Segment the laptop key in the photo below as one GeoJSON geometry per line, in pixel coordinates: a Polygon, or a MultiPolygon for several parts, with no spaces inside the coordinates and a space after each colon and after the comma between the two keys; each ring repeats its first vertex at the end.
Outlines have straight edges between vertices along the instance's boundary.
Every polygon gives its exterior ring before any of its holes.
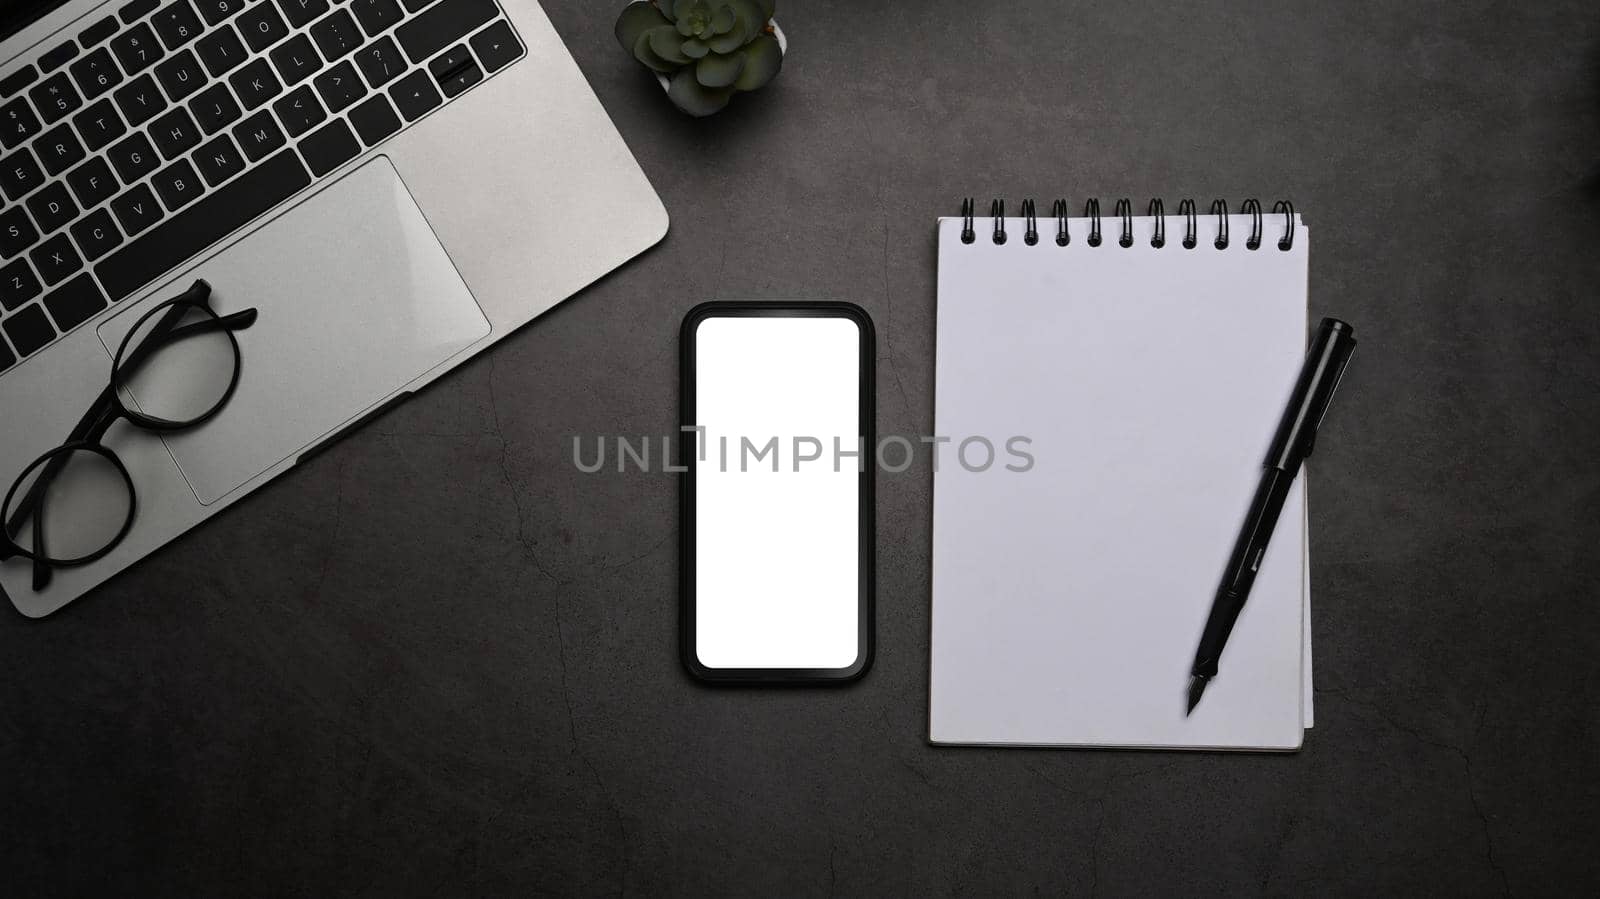
{"type": "Polygon", "coordinates": [[[167,101],[149,74],[141,76],[126,86],[116,91],[114,97],[118,107],[123,113],[131,127],[137,127],[160,113],[167,108],[167,101]]]}
{"type": "Polygon", "coordinates": [[[351,7],[356,17],[369,37],[374,37],[386,30],[401,18],[402,14],[396,0],[352,0],[351,7]]]}
{"type": "Polygon", "coordinates": [[[110,207],[121,224],[124,231],[131,236],[150,227],[160,220],[163,214],[157,201],[149,187],[141,184],[127,191],[111,202],[110,207]]]}
{"type": "Polygon", "coordinates": [[[245,109],[250,110],[257,108],[282,92],[282,87],[265,59],[257,59],[230,76],[229,80],[245,109]]]}
{"type": "Polygon", "coordinates": [[[359,153],[360,145],[344,120],[336,119],[299,142],[299,148],[313,174],[319,177],[330,172],[359,153]]]}
{"type": "Polygon", "coordinates": [[[39,59],[39,66],[42,71],[48,73],[61,67],[78,55],[78,46],[70,40],[41,55],[39,59]]]}
{"type": "Polygon", "coordinates": [[[396,38],[410,59],[419,64],[445,48],[463,39],[470,33],[499,16],[493,0],[442,0],[402,24],[396,31],[396,38]]]}
{"type": "Polygon", "coordinates": [[[275,103],[273,108],[290,137],[297,137],[324,121],[327,117],[309,85],[303,85],[275,103]]]}
{"type": "Polygon", "coordinates": [[[166,54],[147,23],[141,23],[112,40],[110,46],[123,68],[130,76],[135,75],[152,65],[166,54]]]}
{"type": "Polygon", "coordinates": [[[350,112],[349,117],[351,123],[366,145],[373,146],[400,129],[400,120],[387,100],[381,93],[360,104],[350,112]]]}
{"type": "Polygon", "coordinates": [[[78,209],[63,183],[57,180],[28,198],[26,205],[42,233],[49,234],[64,226],[78,215],[78,209]]]}
{"type": "Polygon", "coordinates": [[[17,360],[4,339],[0,339],[0,372],[4,371],[13,365],[17,360]]]}
{"type": "Polygon", "coordinates": [[[284,146],[286,142],[286,137],[268,110],[262,110],[249,118],[233,129],[233,136],[251,162],[257,162],[284,146]]]}
{"type": "Polygon", "coordinates": [[[204,29],[188,0],[179,0],[158,11],[151,21],[167,49],[174,50],[198,36],[204,29]]]}
{"type": "Polygon", "coordinates": [[[215,187],[244,169],[245,162],[241,154],[227,135],[221,135],[196,150],[192,157],[208,185],[215,187]]]}
{"type": "Polygon", "coordinates": [[[292,27],[298,28],[307,24],[330,9],[328,0],[277,0],[292,27]]]}
{"type": "Polygon", "coordinates": [[[152,123],[149,134],[165,159],[172,160],[182,155],[199,143],[200,136],[197,128],[184,108],[176,107],[152,123]]]}
{"type": "Polygon", "coordinates": [[[107,155],[123,181],[130,184],[138,181],[155,169],[159,163],[159,158],[144,133],[136,133],[110,148],[107,155]]]}
{"type": "Polygon", "coordinates": [[[39,304],[35,303],[13,314],[3,322],[3,329],[19,356],[24,357],[31,355],[51,342],[56,335],[39,304]]]}
{"type": "Polygon", "coordinates": [[[282,17],[273,3],[268,0],[265,2],[258,2],[238,17],[237,25],[245,41],[254,52],[261,52],[287,35],[287,28],[282,17]]]}
{"type": "Polygon", "coordinates": [[[0,141],[6,149],[12,149],[41,130],[40,122],[25,98],[20,97],[0,107],[0,141]]]}
{"type": "Polygon", "coordinates": [[[214,134],[236,121],[241,115],[240,107],[224,83],[213,84],[190,102],[190,110],[202,130],[208,135],[214,134]]]}
{"type": "Polygon", "coordinates": [[[74,123],[82,136],[87,150],[91,152],[95,152],[125,134],[127,129],[115,109],[110,98],[104,98],[91,105],[74,117],[74,123]]]}
{"type": "Polygon", "coordinates": [[[155,174],[152,178],[152,184],[168,210],[174,212],[198,197],[201,191],[201,181],[188,160],[180,159],[155,174]]]}
{"type": "Polygon", "coordinates": [[[82,46],[89,48],[105,40],[117,32],[119,26],[115,18],[111,16],[106,16],[99,21],[79,32],[79,41],[82,46]]]}
{"type": "Polygon", "coordinates": [[[464,43],[452,47],[430,61],[427,67],[429,72],[439,81],[445,80],[453,74],[456,69],[462,68],[473,59],[464,43]]]}
{"type": "Polygon", "coordinates": [[[224,25],[218,30],[202,38],[195,46],[201,60],[213,77],[220,77],[245,61],[248,54],[234,29],[230,26],[224,25]]]}
{"type": "Polygon", "coordinates": [[[39,78],[37,69],[32,64],[26,64],[16,71],[0,80],[0,97],[12,97],[39,78]]]}
{"type": "Polygon", "coordinates": [[[476,62],[469,58],[461,64],[439,75],[440,81],[440,88],[446,98],[453,98],[472,86],[483,80],[483,72],[476,62]]]}
{"type": "Polygon", "coordinates": [[[275,206],[309,184],[311,179],[293,152],[283,150],[121,248],[100,262],[95,270],[113,302],[118,301],[275,206]]]}
{"type": "Polygon", "coordinates": [[[43,289],[26,259],[16,259],[0,268],[0,306],[9,311],[17,309],[24,303],[39,295],[43,289]]]}
{"type": "Polygon", "coordinates": [[[244,9],[247,0],[196,0],[196,4],[201,15],[205,20],[207,24],[214,26],[244,9]]]}
{"type": "Polygon", "coordinates": [[[314,81],[317,90],[330,112],[337,113],[365,95],[366,89],[356,74],[354,67],[347,61],[339,64],[317,76],[314,81]]]}
{"type": "Polygon", "coordinates": [[[404,6],[408,12],[416,12],[434,0],[401,0],[404,6]]]}
{"type": "Polygon", "coordinates": [[[311,35],[323,57],[332,62],[353,51],[361,44],[363,38],[354,20],[346,9],[337,9],[333,13],[314,24],[310,30],[311,35]]]}
{"type": "Polygon", "coordinates": [[[206,79],[194,54],[186,49],[155,66],[156,76],[172,102],[180,102],[203,86],[206,79]]]}
{"type": "Polygon", "coordinates": [[[120,7],[118,16],[125,25],[146,15],[158,6],[160,0],[135,0],[120,7]]]}
{"type": "Polygon", "coordinates": [[[395,104],[407,121],[414,121],[441,104],[442,100],[430,76],[424,70],[415,70],[390,87],[389,93],[395,104]]]}
{"type": "Polygon", "coordinates": [[[44,303],[60,331],[65,333],[90,319],[107,306],[106,299],[89,275],[85,273],[58,288],[44,298],[44,303]]]}
{"type": "Polygon", "coordinates": [[[47,286],[57,284],[83,267],[83,261],[66,234],[62,233],[47,240],[31,251],[29,256],[44,282],[47,286]]]}
{"type": "Polygon", "coordinates": [[[0,213],[0,254],[7,258],[14,257],[35,243],[40,238],[37,230],[20,205],[0,213]]]}
{"type": "Polygon", "coordinates": [[[117,190],[119,186],[104,157],[95,156],[66,175],[66,180],[82,208],[90,209],[110,198],[117,190]]]}
{"type": "Polygon", "coordinates": [[[117,60],[130,75],[136,75],[154,65],[166,52],[155,38],[155,33],[143,22],[139,22],[138,26],[132,27],[110,41],[110,52],[117,54],[117,60]]]}
{"type": "Polygon", "coordinates": [[[45,124],[53,124],[82,105],[82,100],[72,86],[66,73],[58,73],[28,91],[45,124]]]}
{"type": "Polygon", "coordinates": [[[91,262],[109,252],[122,243],[123,238],[112,222],[111,214],[103,209],[99,209],[72,225],[69,231],[82,251],[85,259],[91,262]]]}
{"type": "Polygon", "coordinates": [[[58,175],[84,158],[85,154],[83,147],[67,123],[62,124],[40,136],[34,143],[34,147],[45,170],[51,176],[58,175]]]}
{"type": "Polygon", "coordinates": [[[269,54],[273,64],[280,74],[285,86],[292,86],[304,80],[321,68],[322,62],[308,37],[302,34],[295,36],[276,47],[269,54]]]}
{"type": "Polygon", "coordinates": [[[82,59],[72,64],[70,71],[86,99],[92,99],[101,95],[123,80],[123,76],[112,59],[109,51],[102,47],[92,52],[82,59]]]}
{"type": "Polygon", "coordinates": [[[15,201],[34,189],[43,181],[43,175],[28,148],[22,148],[0,160],[0,187],[8,198],[15,201]]]}
{"type": "Polygon", "coordinates": [[[355,58],[369,84],[375,89],[380,88],[404,72],[408,67],[395,44],[389,37],[385,36],[362,49],[355,58]]]}
{"type": "Polygon", "coordinates": [[[497,71],[517,58],[522,52],[521,45],[507,22],[501,19],[471,38],[470,42],[473,49],[485,70],[491,73],[497,71]]]}

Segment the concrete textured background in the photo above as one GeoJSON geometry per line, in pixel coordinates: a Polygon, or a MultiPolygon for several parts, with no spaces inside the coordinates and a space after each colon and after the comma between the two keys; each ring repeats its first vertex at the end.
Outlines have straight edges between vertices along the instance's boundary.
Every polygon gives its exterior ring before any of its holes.
{"type": "Polygon", "coordinates": [[[49,621],[0,617],[0,836],[11,893],[890,895],[1594,894],[1600,887],[1594,816],[1600,797],[1600,464],[1600,9],[1591,2],[1055,3],[783,2],[779,13],[795,51],[778,82],[711,121],[686,120],[613,44],[612,5],[549,0],[545,6],[674,215],[667,242],[355,436],[49,621]],[[879,326],[880,432],[926,434],[932,426],[935,223],[964,197],[1150,197],[1293,198],[1314,229],[1312,313],[1348,317],[1363,343],[1314,462],[1313,541],[1317,724],[1302,753],[1282,757],[941,749],[925,744],[931,475],[925,465],[881,479],[878,663],[863,683],[846,691],[721,692],[689,683],[675,659],[675,482],[666,474],[580,475],[568,461],[572,434],[668,434],[676,421],[676,324],[706,298],[840,298],[863,304],[879,326]]]}

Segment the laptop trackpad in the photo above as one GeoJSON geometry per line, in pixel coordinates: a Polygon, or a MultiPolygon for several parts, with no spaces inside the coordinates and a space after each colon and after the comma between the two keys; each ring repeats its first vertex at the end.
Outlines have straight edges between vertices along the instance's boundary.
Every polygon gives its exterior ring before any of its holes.
{"type": "Polygon", "coordinates": [[[211,305],[221,315],[254,306],[260,313],[254,326],[237,333],[243,367],[235,396],[216,418],[191,431],[165,435],[165,442],[201,503],[210,504],[265,471],[319,443],[410,382],[487,336],[491,327],[391,164],[381,156],[180,276],[100,327],[98,336],[113,354],[127,331],[149,306],[179,294],[197,277],[212,285],[211,305]]]}

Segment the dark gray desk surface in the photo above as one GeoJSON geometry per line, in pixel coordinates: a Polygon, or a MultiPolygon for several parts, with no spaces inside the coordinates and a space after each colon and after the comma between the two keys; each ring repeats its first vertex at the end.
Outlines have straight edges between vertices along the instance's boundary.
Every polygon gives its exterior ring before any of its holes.
{"type": "Polygon", "coordinates": [[[794,54],[776,85],[709,122],[682,118],[613,43],[610,5],[550,0],[548,11],[673,214],[667,242],[351,439],[50,621],[0,616],[0,842],[15,895],[97,887],[192,893],[851,895],[1257,893],[1593,894],[1600,885],[1594,814],[1600,805],[1600,382],[1600,8],[1591,3],[1215,3],[783,3],[794,54]],[[881,432],[927,434],[932,423],[936,216],[955,213],[960,197],[1149,197],[1293,197],[1314,229],[1312,311],[1356,322],[1362,346],[1312,468],[1316,725],[1303,752],[1283,757],[934,749],[925,744],[931,476],[926,466],[881,480],[878,663],[864,683],[842,692],[714,692],[688,683],[675,658],[676,483],[664,474],[580,475],[569,461],[572,434],[667,434],[676,422],[676,328],[685,310],[707,297],[844,298],[865,305],[878,323],[881,432]]]}

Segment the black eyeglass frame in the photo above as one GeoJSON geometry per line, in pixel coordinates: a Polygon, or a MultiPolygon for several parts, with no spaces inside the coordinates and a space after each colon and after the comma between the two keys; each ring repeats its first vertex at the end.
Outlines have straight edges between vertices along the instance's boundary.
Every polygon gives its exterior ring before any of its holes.
{"type": "Polygon", "coordinates": [[[7,517],[0,529],[0,561],[21,557],[33,562],[33,589],[38,592],[49,586],[52,569],[84,566],[99,560],[115,549],[131,530],[137,512],[137,494],[131,473],[116,453],[104,445],[104,436],[119,419],[150,432],[167,433],[190,429],[210,421],[230,402],[237,388],[242,368],[241,352],[234,332],[251,327],[258,316],[254,307],[221,317],[210,305],[211,285],[198,279],[182,294],[158,304],[140,316],[124,337],[113,359],[110,381],[62,444],[46,452],[24,468],[0,502],[0,515],[7,517]],[[100,549],[79,557],[60,559],[50,556],[44,545],[43,495],[76,452],[91,452],[108,461],[122,478],[129,500],[126,516],[116,534],[100,549]],[[220,331],[227,337],[233,354],[232,377],[216,403],[196,416],[182,420],[165,419],[128,406],[123,397],[132,377],[160,350],[182,340],[220,331]],[[15,536],[29,519],[34,521],[32,549],[17,544],[15,536]],[[37,471],[41,471],[16,507],[12,507],[18,491],[37,471]],[[161,317],[136,345],[132,341],[152,318],[161,317]],[[204,319],[180,326],[184,317],[197,311],[204,319]]]}

